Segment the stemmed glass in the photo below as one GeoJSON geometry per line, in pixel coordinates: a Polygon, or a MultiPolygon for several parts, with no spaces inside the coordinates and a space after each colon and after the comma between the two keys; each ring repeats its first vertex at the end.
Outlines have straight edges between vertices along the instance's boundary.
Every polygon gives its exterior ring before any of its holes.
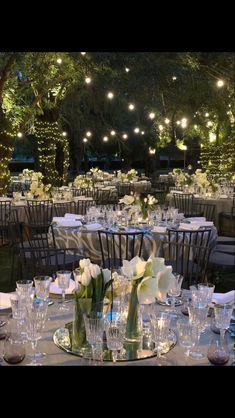
{"type": "Polygon", "coordinates": [[[52,279],[51,277],[47,276],[35,276],[34,279],[35,289],[36,297],[39,301],[42,300],[49,301],[49,296],[50,286],[52,279]]]}
{"type": "Polygon", "coordinates": [[[95,360],[95,350],[97,345],[98,345],[102,347],[103,339],[104,327],[104,323],[103,314],[100,312],[92,312],[92,313],[88,315],[83,315],[84,319],[86,334],[86,338],[88,342],[91,346],[92,352],[92,359],[95,360]]]}
{"type": "Polygon", "coordinates": [[[190,306],[188,307],[189,315],[189,321],[192,326],[193,326],[196,337],[197,335],[197,340],[196,345],[195,343],[196,349],[192,352],[190,352],[190,357],[197,359],[201,359],[205,357],[203,353],[199,350],[199,344],[201,332],[205,329],[206,321],[207,320],[208,308],[206,307],[203,308],[195,306],[190,306]]]}
{"type": "Polygon", "coordinates": [[[151,324],[152,338],[152,339],[155,344],[155,350],[153,351],[157,351],[157,358],[160,359],[161,357],[168,345],[169,334],[170,324],[171,320],[169,315],[165,312],[159,312],[152,316],[151,324]]]}
{"type": "Polygon", "coordinates": [[[181,288],[183,280],[183,276],[179,274],[173,274],[173,276],[170,282],[170,284],[168,290],[168,295],[172,297],[172,303],[171,301],[172,306],[171,313],[178,315],[178,314],[175,308],[176,298],[176,297],[180,296],[181,292],[181,288]]]}
{"type": "Polygon", "coordinates": [[[123,321],[119,320],[112,320],[106,322],[105,330],[106,332],[107,346],[109,350],[112,350],[112,354],[113,362],[116,363],[118,355],[118,351],[122,349],[125,335],[125,325],[123,321]]]}
{"type": "Polygon", "coordinates": [[[30,307],[27,307],[27,337],[30,342],[31,340],[32,348],[34,351],[34,355],[32,361],[27,365],[42,365],[36,360],[44,354],[36,352],[37,344],[39,339],[41,339],[41,334],[45,324],[48,306],[46,301],[41,300],[40,302],[34,301],[30,307]]]}
{"type": "Polygon", "coordinates": [[[194,327],[188,321],[186,322],[179,320],[177,323],[177,330],[178,338],[180,343],[186,350],[184,354],[188,357],[190,356],[190,348],[194,347],[197,341],[197,334],[195,331],[194,327]]]}
{"type": "Polygon", "coordinates": [[[233,305],[223,304],[218,304],[214,306],[215,322],[216,327],[220,329],[220,336],[221,344],[223,344],[223,342],[226,330],[229,328],[232,315],[234,307],[233,305]]]}
{"type": "Polygon", "coordinates": [[[61,288],[62,292],[62,302],[60,308],[59,306],[59,310],[64,311],[70,310],[69,309],[65,304],[65,291],[68,287],[69,289],[71,274],[72,273],[71,271],[61,270],[59,271],[56,273],[58,281],[58,286],[61,288]]]}

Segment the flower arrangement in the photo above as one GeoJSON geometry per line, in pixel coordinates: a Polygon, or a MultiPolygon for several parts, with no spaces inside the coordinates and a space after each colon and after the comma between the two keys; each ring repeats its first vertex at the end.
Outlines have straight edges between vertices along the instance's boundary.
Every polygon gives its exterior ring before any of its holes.
{"type": "Polygon", "coordinates": [[[36,176],[32,177],[32,182],[30,186],[30,189],[27,195],[28,198],[33,198],[41,200],[49,198],[49,194],[51,190],[52,186],[51,184],[44,185],[42,182],[43,175],[39,172],[40,173],[34,173],[34,175],[36,176]]]}
{"type": "Polygon", "coordinates": [[[73,326],[73,333],[72,342],[73,350],[80,350],[86,343],[86,338],[85,327],[83,318],[83,314],[88,314],[92,311],[96,310],[97,311],[102,310],[102,306],[107,290],[113,281],[111,277],[111,271],[108,269],[101,269],[98,265],[91,263],[90,259],[82,259],[79,263],[80,268],[78,273],[74,272],[78,286],[77,290],[75,292],[75,306],[73,326]]]}
{"type": "Polygon", "coordinates": [[[127,182],[132,181],[136,178],[138,178],[138,172],[134,169],[129,170],[127,173],[120,172],[122,171],[120,170],[117,171],[117,176],[121,181],[122,182],[127,182]]]}
{"type": "Polygon", "coordinates": [[[93,178],[97,180],[100,179],[100,180],[112,178],[113,176],[114,175],[107,172],[101,170],[97,167],[90,169],[90,174],[91,172],[93,178]]]}
{"type": "Polygon", "coordinates": [[[135,194],[131,195],[126,195],[118,201],[120,202],[118,203],[123,203],[127,206],[126,209],[128,209],[130,215],[138,214],[142,214],[142,216],[145,220],[147,218],[149,210],[153,210],[158,202],[158,200],[153,196],[149,194],[146,196],[142,196],[138,194],[135,194]]]}
{"type": "Polygon", "coordinates": [[[195,180],[194,175],[190,175],[189,173],[185,172],[184,172],[180,169],[173,169],[173,174],[175,178],[176,185],[179,186],[183,187],[184,186],[191,186],[194,184],[195,180]]]}
{"type": "Polygon", "coordinates": [[[137,256],[130,261],[124,260],[123,261],[122,273],[130,279],[132,287],[131,292],[128,310],[126,330],[126,339],[131,341],[138,340],[139,336],[138,323],[138,304],[150,304],[154,302],[156,298],[163,301],[166,297],[167,293],[172,276],[172,266],[165,266],[165,258],[151,257],[146,261],[137,256]]]}
{"type": "Polygon", "coordinates": [[[24,177],[31,178],[33,173],[35,172],[33,170],[25,169],[24,169],[22,173],[24,177]]]}
{"type": "Polygon", "coordinates": [[[74,185],[79,188],[92,188],[93,184],[92,183],[92,179],[87,177],[83,177],[82,175],[78,175],[75,179],[74,181],[74,185]]]}

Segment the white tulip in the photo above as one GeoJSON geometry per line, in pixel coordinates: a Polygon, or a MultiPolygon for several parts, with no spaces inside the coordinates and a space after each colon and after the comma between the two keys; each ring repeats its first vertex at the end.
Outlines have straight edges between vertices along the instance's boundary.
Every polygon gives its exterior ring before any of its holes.
{"type": "Polygon", "coordinates": [[[85,259],[83,259],[79,261],[79,264],[80,268],[85,269],[85,268],[90,266],[91,262],[89,258],[85,259]]]}
{"type": "Polygon", "coordinates": [[[91,276],[94,278],[95,278],[99,277],[97,276],[100,275],[101,271],[99,266],[95,264],[92,264],[92,262],[89,266],[91,276]]]}
{"type": "Polygon", "coordinates": [[[91,277],[90,272],[88,268],[85,268],[84,271],[81,276],[81,283],[85,286],[87,287],[90,283],[91,279],[91,277]]]}
{"type": "Polygon", "coordinates": [[[108,269],[102,269],[103,276],[104,280],[104,284],[108,283],[111,279],[111,271],[108,269]]]}

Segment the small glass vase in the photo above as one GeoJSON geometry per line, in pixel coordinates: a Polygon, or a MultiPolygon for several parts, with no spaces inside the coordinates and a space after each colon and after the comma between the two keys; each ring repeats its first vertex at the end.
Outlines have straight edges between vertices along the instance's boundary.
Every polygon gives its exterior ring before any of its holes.
{"type": "Polygon", "coordinates": [[[125,336],[125,340],[129,342],[137,342],[141,340],[141,327],[140,320],[138,312],[139,308],[137,293],[137,288],[139,283],[138,279],[133,285],[132,283],[132,288],[130,296],[128,311],[126,329],[125,336]]]}
{"type": "Polygon", "coordinates": [[[87,344],[86,337],[86,333],[83,314],[88,314],[91,312],[92,306],[92,299],[90,298],[77,298],[75,293],[74,308],[74,314],[72,330],[72,350],[75,352],[82,352],[82,350],[86,348],[87,344]]]}

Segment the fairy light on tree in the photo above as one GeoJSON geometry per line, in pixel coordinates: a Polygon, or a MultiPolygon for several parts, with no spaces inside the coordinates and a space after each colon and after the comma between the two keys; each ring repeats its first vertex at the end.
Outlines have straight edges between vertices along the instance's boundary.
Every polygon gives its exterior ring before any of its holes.
{"type": "Polygon", "coordinates": [[[58,64],[62,64],[62,59],[60,58],[58,58],[57,61],[58,64]]]}
{"type": "Polygon", "coordinates": [[[83,139],[83,143],[87,143],[88,141],[88,140],[85,136],[83,139]]]}
{"type": "Polygon", "coordinates": [[[165,118],[165,124],[169,124],[170,122],[171,121],[167,118],[165,118]]]}
{"type": "Polygon", "coordinates": [[[155,113],[154,112],[150,112],[149,115],[149,117],[152,121],[155,117],[155,113]]]}
{"type": "Polygon", "coordinates": [[[137,126],[134,130],[135,133],[139,133],[140,131],[140,130],[137,126]]]}
{"type": "Polygon", "coordinates": [[[67,132],[63,131],[62,134],[63,137],[66,137],[67,136],[67,132]]]}
{"type": "Polygon", "coordinates": [[[128,67],[125,67],[125,71],[128,73],[130,70],[128,67]]]}
{"type": "Polygon", "coordinates": [[[22,138],[23,137],[23,133],[22,132],[18,132],[17,135],[18,138],[22,138]]]}
{"type": "Polygon", "coordinates": [[[110,139],[106,136],[104,136],[103,139],[104,142],[108,142],[108,139],[110,139]]]}
{"type": "Polygon", "coordinates": [[[112,92],[108,92],[107,95],[108,100],[109,99],[113,99],[114,97],[114,93],[112,92]]]}
{"type": "Polygon", "coordinates": [[[84,55],[82,56],[86,55],[86,52],[81,52],[81,55],[84,55]]]}
{"type": "Polygon", "coordinates": [[[225,83],[224,82],[224,81],[220,79],[221,80],[218,80],[216,84],[218,88],[219,88],[223,87],[225,83]]]}
{"type": "Polygon", "coordinates": [[[116,131],[114,130],[113,130],[110,132],[111,136],[115,136],[116,135],[116,131]]]}
{"type": "Polygon", "coordinates": [[[88,84],[90,84],[92,80],[91,81],[91,77],[86,77],[85,79],[85,83],[88,84]]]}
{"type": "Polygon", "coordinates": [[[133,110],[135,109],[135,105],[131,103],[130,103],[128,107],[128,109],[132,111],[133,110]]]}
{"type": "Polygon", "coordinates": [[[128,137],[128,136],[125,132],[122,136],[123,139],[127,139],[128,137]]]}
{"type": "Polygon", "coordinates": [[[92,135],[93,134],[89,131],[87,131],[86,134],[87,137],[91,137],[92,135]]]}

